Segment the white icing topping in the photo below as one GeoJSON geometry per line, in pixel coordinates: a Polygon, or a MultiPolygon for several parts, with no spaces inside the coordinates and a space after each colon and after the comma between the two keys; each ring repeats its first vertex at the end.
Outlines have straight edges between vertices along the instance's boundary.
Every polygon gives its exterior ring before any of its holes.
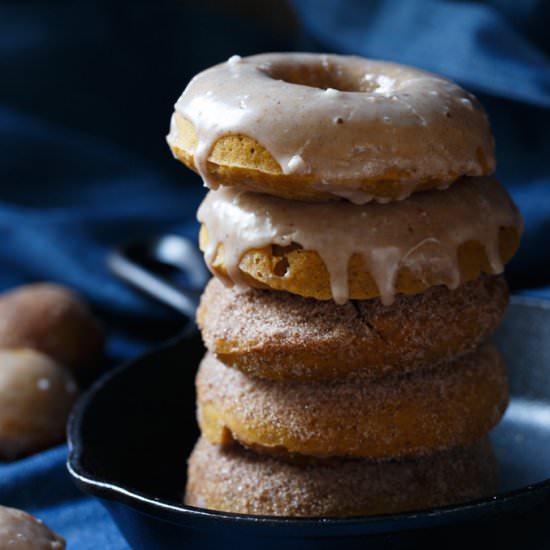
{"type": "Polygon", "coordinates": [[[294,155],[290,160],[288,164],[289,170],[291,173],[302,174],[308,172],[308,168],[307,163],[305,163],[303,158],[299,155],[294,155]]]}
{"type": "MultiPolygon", "coordinates": [[[[176,104],[176,113],[191,122],[199,139],[193,153],[195,165],[208,187],[217,188],[207,169],[207,161],[216,142],[224,135],[241,134],[257,140],[274,156],[284,174],[296,174],[296,158],[301,159],[299,166],[328,192],[348,198],[350,190],[339,191],[343,183],[348,187],[367,178],[383,177],[390,169],[409,174],[398,178],[417,182],[422,179],[454,179],[459,174],[480,175],[488,170],[478,156],[481,150],[488,165],[492,165],[492,137],[484,112],[473,96],[452,82],[412,68],[354,57],[298,54],[270,54],[241,58],[237,56],[194,77],[176,104]]],[[[177,124],[172,123],[168,141],[173,148],[178,142],[177,124]]],[[[416,187],[405,182],[403,199],[416,187]]],[[[356,195],[356,203],[371,199],[367,195],[356,195]]]]}
{"type": "Polygon", "coordinates": [[[307,203],[226,188],[209,192],[198,211],[198,220],[206,226],[209,241],[204,256],[210,267],[220,244],[224,246],[224,261],[230,282],[246,286],[239,267],[241,258],[246,251],[265,247],[272,244],[286,246],[297,243],[307,250],[316,251],[325,263],[330,276],[332,295],[335,302],[344,303],[348,298],[348,263],[356,252],[364,258],[366,270],[373,276],[384,304],[391,304],[395,293],[395,277],[401,267],[406,265],[417,277],[428,271],[436,274],[439,281],[453,290],[462,282],[456,253],[463,243],[473,240],[480,242],[487,252],[491,273],[497,274],[503,271],[499,248],[499,230],[504,227],[515,227],[521,230],[521,217],[504,188],[494,178],[465,178],[443,192],[437,190],[414,194],[405,201],[383,204],[355,205],[345,201],[330,203],[307,203]]]}
{"type": "Polygon", "coordinates": [[[242,57],[238,55],[234,55],[230,57],[227,62],[230,65],[235,65],[241,61],[242,59],[242,57]]]}

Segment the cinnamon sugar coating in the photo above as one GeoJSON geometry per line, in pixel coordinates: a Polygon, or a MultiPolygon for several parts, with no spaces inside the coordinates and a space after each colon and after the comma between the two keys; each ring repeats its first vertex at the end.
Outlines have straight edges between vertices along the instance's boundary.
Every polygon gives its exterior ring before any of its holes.
{"type": "Polygon", "coordinates": [[[251,452],[239,446],[224,448],[214,445],[203,437],[198,442],[188,462],[188,476],[185,502],[189,505],[228,512],[261,515],[314,517],[381,514],[423,509],[476,499],[491,494],[497,487],[496,462],[488,440],[484,439],[468,447],[434,454],[415,460],[404,461],[372,462],[364,460],[336,460],[325,463],[301,465],[292,464],[251,452]]]}
{"type": "Polygon", "coordinates": [[[33,283],[13,289],[0,295],[0,348],[5,349],[27,348],[34,349],[48,355],[77,373],[90,369],[90,363],[101,353],[104,343],[104,334],[102,328],[94,318],[87,305],[77,293],[64,286],[51,283],[33,283]]]}
{"type": "Polygon", "coordinates": [[[384,305],[390,305],[398,294],[419,294],[432,286],[445,285],[452,290],[484,273],[498,275],[517,250],[522,230],[522,219],[506,190],[496,179],[486,178],[463,178],[448,190],[418,193],[403,201],[386,204],[355,205],[345,201],[315,204],[286,200],[257,193],[248,193],[227,188],[209,192],[199,208],[197,216],[202,225],[199,237],[199,244],[209,268],[215,275],[242,288],[269,288],[342,304],[351,299],[365,300],[380,297],[384,305]]]}
{"type": "Polygon", "coordinates": [[[349,302],[345,305],[305,298],[288,293],[254,289],[243,291],[225,286],[215,277],[209,282],[202,297],[197,318],[206,347],[224,364],[237,368],[250,375],[277,380],[342,380],[350,378],[370,378],[415,371],[432,366],[472,350],[494,330],[503,316],[508,300],[508,288],[503,276],[483,276],[452,291],[443,286],[432,287],[420,295],[399,295],[391,306],[383,306],[379,299],[349,302]]]}
{"type": "Polygon", "coordinates": [[[346,456],[379,459],[414,457],[473,442],[487,433],[500,419],[507,405],[508,391],[505,367],[494,345],[484,343],[478,350],[436,368],[398,376],[389,376],[375,380],[355,380],[339,382],[280,382],[249,377],[236,369],[226,367],[211,354],[207,354],[201,364],[196,378],[198,419],[203,435],[213,443],[227,445],[235,440],[258,451],[280,455],[294,454],[318,457],[346,456]]]}

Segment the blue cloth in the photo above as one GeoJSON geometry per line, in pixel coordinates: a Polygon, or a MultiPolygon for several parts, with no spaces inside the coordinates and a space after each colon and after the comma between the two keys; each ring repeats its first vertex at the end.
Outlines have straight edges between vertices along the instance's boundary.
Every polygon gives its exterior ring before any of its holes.
{"type": "Polygon", "coordinates": [[[51,528],[66,539],[69,547],[81,550],[115,549],[126,550],[128,546],[104,508],[94,500],[85,496],[72,484],[65,466],[66,454],[66,446],[62,445],[28,458],[6,465],[0,465],[0,503],[22,508],[40,518],[51,528]]]}
{"type": "MultiPolygon", "coordinates": [[[[546,243],[550,228],[550,139],[550,73],[549,4],[543,0],[495,0],[462,2],[437,0],[293,0],[300,24],[295,41],[275,36],[256,22],[168,1],[104,1],[17,2],[0,4],[0,208],[0,290],[34,280],[53,280],[73,286],[85,295],[109,329],[108,356],[114,361],[132,356],[176,333],[182,325],[178,316],[128,290],[108,274],[103,263],[107,250],[118,242],[169,230],[195,237],[197,227],[193,216],[203,191],[197,177],[172,160],[164,141],[174,100],[194,72],[237,53],[245,55],[261,51],[299,48],[362,54],[413,64],[454,78],[477,93],[489,112],[496,136],[500,179],[509,187],[526,220],[526,232],[520,253],[509,268],[513,288],[550,298],[550,250],[546,243]]],[[[73,487],[64,466],[66,448],[62,446],[0,468],[0,502],[34,512],[69,540],[70,549],[123,549],[127,546],[101,505],[73,487]]]]}

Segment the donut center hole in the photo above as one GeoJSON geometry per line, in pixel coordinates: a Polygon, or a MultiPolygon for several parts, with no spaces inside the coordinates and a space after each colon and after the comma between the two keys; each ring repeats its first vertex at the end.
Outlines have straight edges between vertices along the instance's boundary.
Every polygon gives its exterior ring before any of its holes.
{"type": "Polygon", "coordinates": [[[273,64],[260,70],[275,80],[280,80],[288,83],[326,90],[332,89],[344,92],[381,93],[386,91],[394,84],[393,80],[384,75],[367,73],[357,68],[333,62],[320,63],[273,64]]]}

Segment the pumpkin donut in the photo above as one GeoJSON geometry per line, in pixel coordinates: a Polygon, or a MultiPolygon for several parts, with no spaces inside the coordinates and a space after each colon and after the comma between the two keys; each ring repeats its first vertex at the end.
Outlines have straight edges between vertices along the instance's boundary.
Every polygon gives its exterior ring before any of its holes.
{"type": "Polygon", "coordinates": [[[238,370],[227,367],[210,354],[205,355],[198,372],[196,382],[199,425],[204,436],[215,444],[228,445],[236,441],[258,452],[283,456],[302,455],[325,458],[339,456],[382,460],[421,456],[440,450],[471,443],[484,435],[498,422],[507,405],[508,391],[505,367],[496,349],[490,344],[484,344],[477,350],[437,368],[399,376],[390,376],[372,381],[356,380],[335,383],[317,382],[279,382],[249,377],[238,370]]]}
{"type": "Polygon", "coordinates": [[[385,204],[354,205],[346,201],[335,203],[309,203],[287,200],[263,194],[242,192],[229,188],[210,191],[197,212],[201,224],[200,245],[205,254],[206,263],[214,274],[242,288],[253,287],[287,291],[301,296],[344,303],[349,299],[363,300],[380,297],[385,305],[391,304],[396,294],[418,294],[437,284],[453,289],[463,283],[478,278],[481,273],[500,274],[517,249],[522,229],[521,217],[504,188],[494,178],[464,178],[445,191],[431,191],[415,194],[404,201],[385,204]]]}
{"type": "Polygon", "coordinates": [[[177,101],[167,141],[175,157],[200,174],[208,187],[231,186],[295,200],[327,201],[343,197],[359,204],[374,200],[383,202],[405,198],[415,191],[447,187],[461,176],[489,175],[495,168],[494,143],[487,116],[475,97],[454,83],[437,76],[411,67],[350,56],[296,53],[273,53],[242,58],[236,56],[195,76],[177,101]]]}
{"type": "Polygon", "coordinates": [[[439,285],[417,295],[398,295],[393,305],[385,306],[379,300],[351,301],[344,305],[338,305],[331,301],[320,301],[283,292],[253,289],[241,292],[235,288],[225,287],[216,277],[210,281],[202,296],[197,318],[206,347],[224,364],[237,368],[249,375],[276,380],[313,381],[355,378],[370,378],[415,371],[435,365],[472,350],[494,330],[503,316],[508,300],[508,287],[503,277],[484,275],[453,290],[439,285]]]}
{"type": "Polygon", "coordinates": [[[254,453],[239,446],[225,447],[214,445],[202,436],[197,443],[189,459],[185,501],[187,505],[233,513],[276,516],[317,517],[371,515],[425,509],[477,499],[495,492],[497,488],[497,469],[493,451],[487,438],[468,446],[434,454],[414,460],[375,462],[364,460],[337,459],[317,463],[301,464],[290,463],[254,453]]]}

